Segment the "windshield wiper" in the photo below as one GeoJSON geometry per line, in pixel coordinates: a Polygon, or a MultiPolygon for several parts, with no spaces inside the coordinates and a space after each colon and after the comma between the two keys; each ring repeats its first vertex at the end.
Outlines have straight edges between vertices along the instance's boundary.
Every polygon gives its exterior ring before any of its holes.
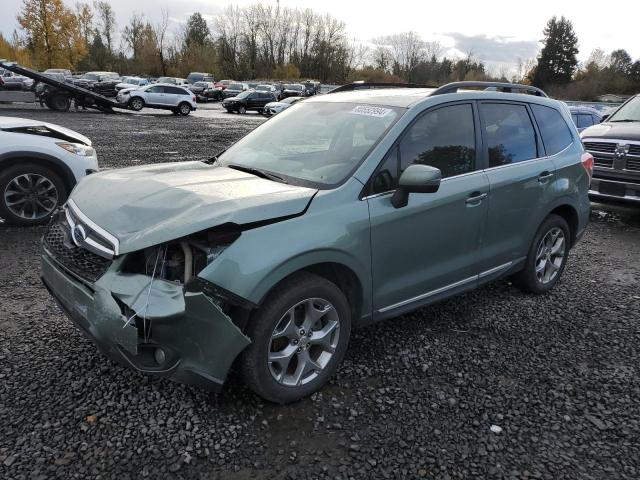
{"type": "Polygon", "coordinates": [[[282,177],[270,172],[255,168],[243,166],[235,164],[229,164],[228,167],[236,170],[255,175],[259,177],[283,183],[288,183],[282,177]]]}

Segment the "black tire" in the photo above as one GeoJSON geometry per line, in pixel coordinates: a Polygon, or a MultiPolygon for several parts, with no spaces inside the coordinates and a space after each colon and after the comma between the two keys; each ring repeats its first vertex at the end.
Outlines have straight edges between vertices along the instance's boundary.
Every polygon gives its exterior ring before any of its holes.
{"type": "Polygon", "coordinates": [[[67,95],[61,94],[55,94],[49,98],[47,102],[47,106],[51,109],[55,111],[64,112],[68,111],[71,105],[71,99],[67,95]]]}
{"type": "MultiPolygon", "coordinates": [[[[53,170],[35,163],[22,163],[7,168],[4,170],[0,171],[0,217],[4,218],[8,224],[23,226],[28,226],[47,223],[52,213],[61,205],[65,202],[68,194],[66,186],[59,175],[53,170]],[[32,219],[17,215],[9,206],[6,196],[9,184],[17,177],[30,174],[38,175],[46,178],[52,185],[55,189],[57,199],[50,212],[44,216],[32,219]]],[[[9,195],[9,199],[13,198],[9,195]]]]}
{"type": "Polygon", "coordinates": [[[132,98],[131,98],[128,103],[129,108],[135,111],[139,111],[143,109],[145,105],[145,104],[144,100],[140,97],[136,96],[132,98]]]}
{"type": "Polygon", "coordinates": [[[240,106],[237,111],[238,111],[238,113],[242,115],[246,114],[246,107],[242,106],[240,106]]]}
{"type": "Polygon", "coordinates": [[[188,116],[191,112],[191,106],[189,103],[185,102],[181,102],[178,106],[178,110],[177,108],[178,113],[182,116],[188,116]]]}
{"type": "Polygon", "coordinates": [[[571,238],[570,230],[568,225],[564,218],[554,214],[550,214],[543,222],[538,229],[530,247],[524,269],[513,276],[513,282],[517,287],[526,292],[537,294],[545,293],[552,289],[561,277],[565,267],[569,253],[571,238]],[[538,277],[536,273],[536,266],[538,253],[543,239],[550,232],[555,229],[560,229],[564,237],[564,254],[562,258],[561,263],[554,278],[544,284],[538,277]]]}
{"type": "Polygon", "coordinates": [[[253,342],[242,352],[239,363],[242,375],[246,383],[256,394],[269,401],[282,404],[293,402],[310,395],[322,387],[335,372],[342,360],[348,345],[351,327],[350,309],[347,299],[341,290],[332,282],[313,274],[302,272],[287,278],[273,290],[249,321],[246,333],[253,342]],[[322,298],[331,303],[334,307],[339,319],[339,334],[334,353],[320,373],[306,383],[295,386],[282,385],[274,377],[269,369],[268,357],[271,346],[271,337],[274,330],[288,310],[302,301],[311,298],[322,298]]]}

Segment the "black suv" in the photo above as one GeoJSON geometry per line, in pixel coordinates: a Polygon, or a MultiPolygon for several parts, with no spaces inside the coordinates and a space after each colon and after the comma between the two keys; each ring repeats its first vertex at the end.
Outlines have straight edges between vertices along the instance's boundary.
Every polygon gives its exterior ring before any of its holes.
{"type": "Polygon", "coordinates": [[[272,102],[276,101],[276,97],[270,92],[257,91],[249,90],[241,93],[234,97],[228,98],[223,101],[222,105],[229,113],[234,112],[242,114],[249,110],[254,110],[262,113],[266,104],[272,102]]]}
{"type": "Polygon", "coordinates": [[[587,151],[594,156],[594,173],[589,193],[593,199],[604,200],[620,200],[640,204],[640,94],[630,98],[613,112],[604,122],[586,129],[581,134],[583,143],[587,151]]]}

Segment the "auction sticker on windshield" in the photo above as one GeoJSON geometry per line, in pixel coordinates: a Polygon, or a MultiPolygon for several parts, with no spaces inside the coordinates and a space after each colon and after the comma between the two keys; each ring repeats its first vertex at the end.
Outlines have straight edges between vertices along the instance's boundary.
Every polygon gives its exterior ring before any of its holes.
{"type": "Polygon", "coordinates": [[[387,108],[372,106],[362,105],[358,105],[352,109],[350,113],[355,114],[376,117],[384,117],[393,110],[387,108]]]}

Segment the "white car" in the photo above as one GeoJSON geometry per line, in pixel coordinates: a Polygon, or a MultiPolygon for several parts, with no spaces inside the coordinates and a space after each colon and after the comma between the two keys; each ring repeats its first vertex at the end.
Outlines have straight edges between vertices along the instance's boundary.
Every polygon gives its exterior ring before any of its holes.
{"type": "Polygon", "coordinates": [[[271,102],[265,105],[264,110],[264,114],[268,116],[272,116],[277,114],[288,108],[292,105],[304,99],[304,97],[288,97],[280,101],[275,102],[271,102]]]}
{"type": "Polygon", "coordinates": [[[126,88],[133,89],[145,86],[149,84],[149,81],[146,79],[138,77],[123,77],[121,82],[115,85],[115,91],[119,91],[126,88]]]}
{"type": "Polygon", "coordinates": [[[91,140],[81,134],[57,125],[27,119],[8,117],[0,117],[0,217],[7,223],[27,226],[46,222],[57,207],[63,204],[76,183],[89,174],[98,171],[98,161],[91,140]]]}
{"type": "Polygon", "coordinates": [[[186,116],[192,111],[197,109],[196,96],[190,91],[184,87],[168,84],[151,84],[141,88],[127,89],[120,90],[117,95],[116,99],[118,103],[122,104],[135,111],[139,111],[145,107],[170,110],[175,114],[186,116]]]}

